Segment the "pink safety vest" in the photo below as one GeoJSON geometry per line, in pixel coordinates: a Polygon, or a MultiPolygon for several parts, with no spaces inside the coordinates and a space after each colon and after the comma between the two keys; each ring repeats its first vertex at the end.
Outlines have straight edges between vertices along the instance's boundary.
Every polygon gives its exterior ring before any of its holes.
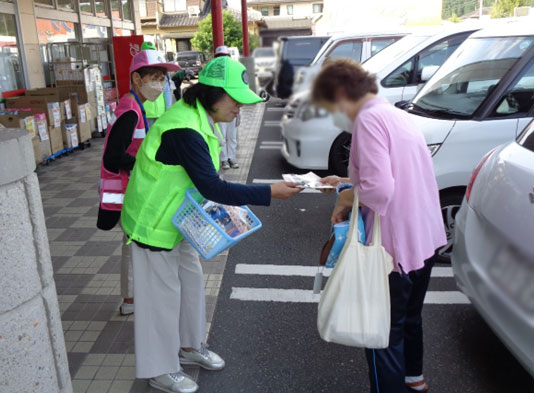
{"type": "MultiPolygon", "coordinates": [[[[120,169],[119,173],[111,172],[104,167],[104,162],[102,158],[99,193],[100,195],[100,207],[104,210],[121,211],[124,196],[129,178],[129,171],[120,169]]],[[[135,157],[142,142],[146,135],[146,130],[141,110],[135,99],[123,95],[115,111],[116,120],[125,113],[132,110],[136,112],[138,119],[135,129],[133,133],[132,140],[126,151],[130,155],[135,157]]],[[[108,126],[104,148],[104,154],[106,150],[109,136],[114,123],[108,126]]]]}

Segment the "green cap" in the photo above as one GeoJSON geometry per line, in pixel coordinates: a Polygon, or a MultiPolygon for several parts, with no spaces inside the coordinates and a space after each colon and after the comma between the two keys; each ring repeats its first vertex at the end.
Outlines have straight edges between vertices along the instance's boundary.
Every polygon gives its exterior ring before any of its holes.
{"type": "Polygon", "coordinates": [[[206,85],[220,87],[224,89],[228,95],[241,104],[252,104],[264,101],[249,88],[247,72],[245,66],[239,62],[234,60],[229,57],[224,56],[213,59],[209,62],[200,73],[198,82],[206,85]]]}
{"type": "Polygon", "coordinates": [[[156,48],[154,44],[150,42],[147,41],[142,43],[141,50],[156,50],[156,48]]]}

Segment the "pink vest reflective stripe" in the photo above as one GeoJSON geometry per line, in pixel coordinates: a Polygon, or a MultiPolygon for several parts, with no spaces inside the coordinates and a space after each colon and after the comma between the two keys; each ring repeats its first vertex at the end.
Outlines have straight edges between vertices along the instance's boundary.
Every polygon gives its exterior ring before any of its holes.
{"type": "MultiPolygon", "coordinates": [[[[99,192],[100,196],[100,207],[104,210],[121,211],[124,196],[129,178],[129,171],[125,170],[119,170],[119,173],[115,173],[108,170],[104,167],[104,163],[102,158],[99,192]]],[[[135,99],[123,95],[115,111],[116,120],[125,113],[134,110],[139,118],[132,136],[132,140],[126,151],[130,155],[135,157],[146,134],[145,126],[141,110],[135,99]]],[[[108,140],[113,124],[110,124],[107,131],[104,148],[104,154],[107,148],[108,140]]]]}

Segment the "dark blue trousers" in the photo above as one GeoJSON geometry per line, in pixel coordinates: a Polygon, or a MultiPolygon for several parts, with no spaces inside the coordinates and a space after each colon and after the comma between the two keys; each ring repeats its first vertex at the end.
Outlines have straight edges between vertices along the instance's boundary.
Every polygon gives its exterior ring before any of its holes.
{"type": "Polygon", "coordinates": [[[423,343],[422,312],[423,304],[430,278],[433,261],[427,260],[424,268],[408,273],[403,273],[392,272],[389,277],[391,305],[391,327],[389,343],[389,347],[385,349],[365,349],[368,363],[371,389],[371,393],[405,393],[405,376],[418,376],[423,374],[423,343]]]}

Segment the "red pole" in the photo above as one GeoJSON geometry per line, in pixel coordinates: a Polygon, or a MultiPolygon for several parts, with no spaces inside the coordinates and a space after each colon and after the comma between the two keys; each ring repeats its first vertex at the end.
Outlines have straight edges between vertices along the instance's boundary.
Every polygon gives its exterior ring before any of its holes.
{"type": "Polygon", "coordinates": [[[242,26],[243,49],[243,53],[244,57],[249,57],[250,55],[249,44],[248,25],[247,4],[246,0],[241,0],[242,26]]]}
{"type": "Polygon", "coordinates": [[[223,21],[222,16],[222,4],[221,0],[212,0],[211,3],[212,25],[213,37],[213,46],[214,54],[216,47],[224,45],[223,21]]]}

